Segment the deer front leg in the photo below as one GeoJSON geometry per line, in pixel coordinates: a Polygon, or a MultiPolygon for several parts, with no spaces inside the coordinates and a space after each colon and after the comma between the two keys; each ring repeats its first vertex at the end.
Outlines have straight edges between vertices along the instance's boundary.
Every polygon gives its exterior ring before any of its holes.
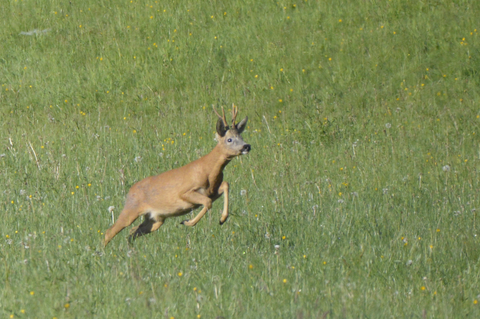
{"type": "Polygon", "coordinates": [[[187,226],[195,226],[198,222],[212,206],[212,201],[210,198],[195,191],[189,191],[181,196],[182,199],[193,204],[198,204],[203,205],[202,209],[196,217],[191,220],[185,220],[180,223],[187,226]]]}
{"type": "Polygon", "coordinates": [[[220,196],[223,192],[224,196],[224,205],[223,212],[220,219],[220,225],[221,225],[227,220],[228,216],[228,207],[229,197],[228,198],[229,191],[229,186],[228,182],[224,181],[223,181],[219,188],[218,193],[220,196]]]}

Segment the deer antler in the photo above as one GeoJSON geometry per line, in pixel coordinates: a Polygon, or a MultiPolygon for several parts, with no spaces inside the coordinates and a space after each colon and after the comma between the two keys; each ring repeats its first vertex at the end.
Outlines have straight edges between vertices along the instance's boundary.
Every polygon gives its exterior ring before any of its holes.
{"type": "Polygon", "coordinates": [[[236,128],[236,126],[235,122],[238,111],[238,109],[232,102],[232,127],[235,128],[236,128]]]}
{"type": "Polygon", "coordinates": [[[225,128],[229,127],[228,126],[226,119],[224,109],[222,105],[222,116],[220,116],[220,115],[216,110],[214,106],[212,104],[213,108],[213,109],[217,116],[223,121],[225,128]]]}

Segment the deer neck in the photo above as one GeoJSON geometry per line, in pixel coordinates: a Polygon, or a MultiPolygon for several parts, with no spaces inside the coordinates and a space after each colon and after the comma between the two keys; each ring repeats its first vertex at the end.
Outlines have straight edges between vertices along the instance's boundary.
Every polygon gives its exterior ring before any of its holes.
{"type": "Polygon", "coordinates": [[[230,162],[232,158],[228,157],[222,149],[221,145],[217,145],[210,153],[206,155],[207,161],[209,162],[210,174],[209,172],[210,178],[211,179],[217,179],[220,174],[221,177],[224,167],[230,162]]]}

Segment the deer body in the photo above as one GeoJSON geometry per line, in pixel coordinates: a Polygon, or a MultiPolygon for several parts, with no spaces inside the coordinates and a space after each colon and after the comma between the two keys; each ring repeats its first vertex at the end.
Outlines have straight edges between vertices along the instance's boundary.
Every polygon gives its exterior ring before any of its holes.
{"type": "Polygon", "coordinates": [[[232,128],[227,127],[224,113],[217,123],[217,136],[218,144],[210,153],[182,167],[168,171],[156,176],[148,177],[133,185],[128,193],[124,208],[114,225],[106,231],[104,243],[105,247],[114,236],[141,216],[145,218],[144,222],[130,231],[129,239],[131,240],[156,230],[162,225],[166,218],[184,215],[201,206],[204,206],[197,216],[191,220],[186,220],[181,223],[187,226],[194,226],[205,214],[211,208],[214,201],[224,194],[224,208],[220,220],[220,224],[224,223],[228,217],[228,194],[229,184],[223,180],[223,168],[235,157],[250,152],[251,146],[243,141],[240,135],[244,129],[248,119],[246,118],[239,123],[235,125],[236,110],[234,106],[232,128]]]}
{"type": "Polygon", "coordinates": [[[216,163],[213,157],[215,150],[207,155],[182,167],[168,171],[156,176],[148,177],[132,186],[127,196],[126,206],[131,203],[137,205],[143,205],[152,217],[159,217],[164,218],[183,215],[198,207],[202,204],[195,204],[185,200],[182,195],[192,191],[197,192],[202,195],[209,197],[212,201],[219,197],[218,190],[223,180],[222,168],[229,162],[221,163],[216,163]]]}

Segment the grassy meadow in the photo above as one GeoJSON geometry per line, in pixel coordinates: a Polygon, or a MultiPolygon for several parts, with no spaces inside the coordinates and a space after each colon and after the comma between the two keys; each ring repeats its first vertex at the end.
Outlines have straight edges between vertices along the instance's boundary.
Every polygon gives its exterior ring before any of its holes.
{"type": "Polygon", "coordinates": [[[480,2],[472,0],[309,1],[171,1],[121,0],[49,1],[3,0],[0,9],[0,318],[471,318],[480,317],[480,237],[476,215],[480,212],[479,175],[480,2]],[[250,154],[233,160],[223,172],[230,185],[230,217],[223,226],[218,225],[224,198],[215,202],[212,209],[193,229],[179,224],[184,218],[171,218],[158,231],[127,245],[127,228],[103,248],[104,231],[112,225],[111,205],[117,218],[129,189],[136,181],[191,162],[213,149],[216,118],[211,105],[230,107],[237,104],[240,118],[250,117],[242,138],[253,146],[250,154]]]}

